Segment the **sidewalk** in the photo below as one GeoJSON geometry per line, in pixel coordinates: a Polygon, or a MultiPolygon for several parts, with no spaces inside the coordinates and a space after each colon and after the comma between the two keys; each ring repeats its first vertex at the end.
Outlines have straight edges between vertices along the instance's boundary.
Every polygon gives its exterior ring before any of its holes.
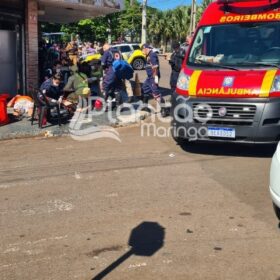
{"type": "MultiPolygon", "coordinates": [[[[38,128],[38,124],[36,121],[32,127],[31,125],[31,121],[24,119],[17,122],[13,122],[3,126],[0,126],[0,140],[21,138],[26,137],[36,137],[34,136],[46,137],[68,135],[69,133],[69,122],[61,126],[49,124],[42,129],[38,128]]],[[[116,122],[110,122],[108,119],[106,114],[93,118],[91,122],[85,123],[83,124],[82,128],[86,127],[95,126],[111,126],[113,127],[126,126],[137,123],[142,119],[149,117],[149,113],[141,112],[141,116],[136,114],[132,115],[123,114],[116,122]]],[[[160,82],[160,89],[164,98],[168,101],[170,101],[169,77],[170,67],[167,61],[164,56],[160,56],[162,74],[162,78],[160,82]]],[[[146,79],[146,71],[137,71],[141,83],[146,79]]],[[[151,100],[150,103],[153,107],[155,105],[154,100],[151,100]]],[[[115,112],[114,110],[113,117],[115,117],[115,112]]],[[[13,113],[10,110],[9,113],[13,113]]]]}
{"type": "Polygon", "coordinates": [[[64,125],[63,124],[60,128],[58,125],[48,125],[42,129],[41,130],[38,126],[36,121],[32,127],[31,125],[31,121],[25,118],[20,121],[14,122],[13,122],[3,126],[0,126],[0,140],[14,139],[19,138],[29,137],[40,136],[50,136],[67,134],[68,130],[68,124],[64,125]]]}
{"type": "MultiPolygon", "coordinates": [[[[69,127],[73,126],[73,122],[68,121],[60,126],[57,124],[51,124],[49,123],[41,129],[38,126],[38,121],[34,121],[34,125],[31,125],[31,120],[24,118],[19,121],[10,122],[9,124],[0,127],[0,140],[14,139],[28,137],[33,137],[37,136],[42,137],[47,137],[67,135],[69,134],[69,127]]],[[[120,117],[116,117],[116,112],[115,110],[109,113],[104,113],[98,116],[90,116],[90,118],[86,118],[82,117],[78,122],[75,122],[75,127],[77,127],[81,130],[91,127],[99,127],[109,126],[116,127],[127,126],[138,122],[148,117],[150,115],[145,112],[136,112],[130,115],[129,112],[122,112],[120,117]]],[[[11,120],[13,119],[10,109],[8,112],[11,120]]],[[[139,104],[134,105],[136,109],[139,104]]]]}

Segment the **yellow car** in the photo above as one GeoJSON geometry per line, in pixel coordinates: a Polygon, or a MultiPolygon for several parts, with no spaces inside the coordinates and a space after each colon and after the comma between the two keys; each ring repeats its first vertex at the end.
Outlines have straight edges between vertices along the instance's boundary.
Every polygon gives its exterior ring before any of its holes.
{"type": "MultiPolygon", "coordinates": [[[[146,61],[146,57],[145,56],[142,52],[139,44],[119,44],[115,45],[112,45],[112,47],[118,49],[122,54],[124,59],[136,70],[140,70],[144,69],[146,61]]],[[[85,62],[89,62],[93,60],[100,60],[102,55],[98,54],[91,54],[93,55],[89,55],[84,59],[81,61],[85,62]]]]}
{"type": "Polygon", "coordinates": [[[93,60],[100,60],[101,58],[101,54],[97,53],[95,54],[91,54],[87,56],[84,60],[81,61],[85,62],[89,62],[93,60]]]}
{"type": "Polygon", "coordinates": [[[136,70],[140,70],[144,69],[146,61],[146,57],[145,56],[142,52],[140,48],[140,45],[136,43],[135,44],[131,43],[131,44],[124,43],[122,44],[117,44],[112,46],[113,48],[117,48],[122,54],[124,59],[127,60],[130,65],[136,70]]]}

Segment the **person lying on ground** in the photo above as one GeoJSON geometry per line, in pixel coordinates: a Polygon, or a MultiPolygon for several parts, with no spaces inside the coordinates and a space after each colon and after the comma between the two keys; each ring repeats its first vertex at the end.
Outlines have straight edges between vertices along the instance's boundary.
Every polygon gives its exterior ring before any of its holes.
{"type": "Polygon", "coordinates": [[[7,107],[12,108],[13,108],[13,115],[16,117],[22,117],[26,115],[31,118],[34,104],[32,97],[26,96],[17,95],[14,97],[8,102],[7,107]]]}

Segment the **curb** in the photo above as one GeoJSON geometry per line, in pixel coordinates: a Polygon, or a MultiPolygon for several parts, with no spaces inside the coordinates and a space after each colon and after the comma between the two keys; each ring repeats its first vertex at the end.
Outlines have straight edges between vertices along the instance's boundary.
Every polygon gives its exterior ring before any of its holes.
{"type": "MultiPolygon", "coordinates": [[[[67,136],[70,134],[68,125],[63,126],[65,127],[60,127],[62,128],[51,126],[49,130],[48,128],[40,130],[35,128],[34,130],[24,131],[20,131],[4,133],[3,135],[0,135],[0,141],[20,139],[29,138],[34,138],[38,137],[41,138],[60,137],[67,136]],[[54,128],[53,131],[51,128],[54,128]]],[[[146,119],[149,115],[143,113],[139,118],[135,115],[136,116],[126,116],[122,117],[123,121],[118,121],[115,123],[111,123],[107,125],[116,128],[126,127],[140,123],[142,120],[146,119]]]]}

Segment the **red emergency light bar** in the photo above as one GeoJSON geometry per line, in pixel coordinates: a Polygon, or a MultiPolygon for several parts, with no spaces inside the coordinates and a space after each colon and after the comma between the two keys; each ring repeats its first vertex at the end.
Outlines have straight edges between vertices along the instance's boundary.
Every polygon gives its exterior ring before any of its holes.
{"type": "MultiPolygon", "coordinates": [[[[231,4],[243,2],[263,2],[266,0],[217,0],[217,3],[220,4],[231,4]]],[[[269,0],[266,1],[270,3],[269,4],[280,2],[280,0],[275,1],[269,0]]]]}
{"type": "Polygon", "coordinates": [[[250,8],[250,12],[253,13],[259,13],[269,11],[275,9],[279,9],[280,7],[280,0],[217,0],[217,4],[223,5],[222,9],[226,12],[230,12],[240,14],[247,14],[248,12],[248,8],[250,8]],[[237,6],[233,5],[238,3],[252,3],[251,7],[235,7],[237,6]],[[262,3],[260,7],[258,2],[262,2],[262,3]],[[255,6],[253,3],[257,4],[255,6]]]}

